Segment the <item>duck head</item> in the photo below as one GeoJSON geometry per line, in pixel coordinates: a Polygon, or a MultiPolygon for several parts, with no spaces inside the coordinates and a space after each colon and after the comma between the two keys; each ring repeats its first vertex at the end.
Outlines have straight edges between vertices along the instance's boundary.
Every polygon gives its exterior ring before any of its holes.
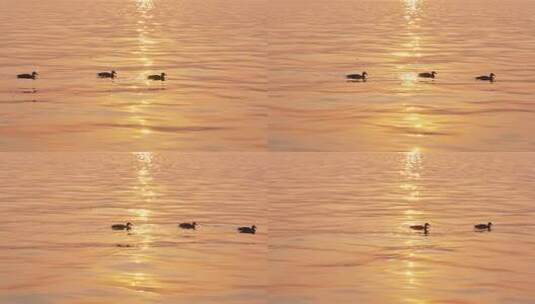
{"type": "Polygon", "coordinates": [[[489,229],[491,228],[492,224],[491,222],[487,222],[489,223],[487,224],[489,229]]]}
{"type": "Polygon", "coordinates": [[[192,222],[192,225],[195,229],[195,226],[198,224],[196,222],[192,222]]]}
{"type": "Polygon", "coordinates": [[[133,225],[132,223],[128,222],[127,221],[126,226],[129,230],[133,225]]]}
{"type": "Polygon", "coordinates": [[[116,72],[117,71],[113,70],[111,72],[112,77],[115,77],[116,76],[116,72]]]}
{"type": "Polygon", "coordinates": [[[494,73],[490,73],[489,77],[493,80],[494,80],[496,75],[494,73]]]}
{"type": "Polygon", "coordinates": [[[257,227],[255,225],[251,225],[253,226],[251,227],[253,231],[257,231],[256,230],[257,227]]]}
{"type": "Polygon", "coordinates": [[[32,72],[32,76],[36,77],[34,76],[38,75],[38,73],[34,71],[32,72]]]}
{"type": "Polygon", "coordinates": [[[427,231],[428,227],[432,226],[430,224],[426,223],[424,225],[424,229],[426,229],[427,231]]]}
{"type": "Polygon", "coordinates": [[[433,71],[432,70],[431,74],[434,78],[436,74],[439,74],[437,72],[433,71]]]}
{"type": "Polygon", "coordinates": [[[368,74],[365,70],[362,74],[363,78],[367,78],[368,74]]]}

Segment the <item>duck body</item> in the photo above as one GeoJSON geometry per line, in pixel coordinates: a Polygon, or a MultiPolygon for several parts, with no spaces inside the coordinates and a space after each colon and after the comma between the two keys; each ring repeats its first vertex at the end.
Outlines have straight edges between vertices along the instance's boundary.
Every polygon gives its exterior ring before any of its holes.
{"type": "Polygon", "coordinates": [[[17,78],[22,79],[30,79],[35,80],[37,75],[38,75],[38,73],[34,71],[30,74],[21,74],[17,75],[17,78]]]}
{"type": "Polygon", "coordinates": [[[474,228],[478,230],[489,230],[490,232],[492,224],[490,221],[489,223],[485,224],[480,224],[474,225],[474,228]]]}
{"type": "Polygon", "coordinates": [[[243,233],[254,234],[256,233],[256,226],[254,225],[250,227],[239,227],[238,229],[239,233],[243,233]]]}
{"type": "Polygon", "coordinates": [[[183,229],[191,229],[195,230],[196,228],[196,224],[197,226],[196,222],[191,222],[193,223],[183,223],[179,224],[179,227],[183,229]]]}
{"type": "Polygon", "coordinates": [[[159,74],[161,75],[149,75],[148,78],[149,80],[160,81],[165,81],[165,78],[166,74],[164,73],[159,74]]]}
{"type": "Polygon", "coordinates": [[[101,72],[97,74],[97,77],[102,78],[111,78],[111,79],[115,78],[117,73],[115,73],[117,72],[113,70],[110,72],[101,72]]]}
{"type": "Polygon", "coordinates": [[[476,77],[475,79],[477,80],[486,81],[494,82],[495,80],[495,76],[497,76],[493,73],[489,73],[491,74],[487,76],[485,75],[476,77]]]}
{"type": "Polygon", "coordinates": [[[411,229],[416,230],[421,230],[428,231],[428,229],[430,225],[431,224],[426,223],[423,225],[414,225],[410,226],[411,229]]]}
{"type": "Polygon", "coordinates": [[[438,74],[434,71],[430,72],[420,73],[419,72],[418,77],[423,78],[432,78],[434,79],[436,74],[438,74]]]}
{"type": "Polygon", "coordinates": [[[350,74],[346,75],[346,78],[352,80],[359,80],[366,81],[367,77],[367,72],[363,72],[362,74],[350,74]]]}
{"type": "Polygon", "coordinates": [[[114,230],[131,230],[133,225],[131,225],[133,224],[129,222],[125,224],[115,224],[110,227],[114,230]]]}

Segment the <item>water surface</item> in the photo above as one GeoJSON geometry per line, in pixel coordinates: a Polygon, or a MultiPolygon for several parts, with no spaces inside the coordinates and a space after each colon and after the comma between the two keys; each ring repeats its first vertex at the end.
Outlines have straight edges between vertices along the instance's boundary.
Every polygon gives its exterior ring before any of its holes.
{"type": "Polygon", "coordinates": [[[263,107],[265,96],[265,30],[259,8],[263,1],[255,0],[180,0],[46,0],[2,0],[0,4],[0,31],[2,35],[2,46],[0,50],[0,145],[3,151],[70,151],[74,150],[109,151],[198,150],[208,151],[233,150],[265,150],[266,111],[263,107]],[[118,71],[118,78],[113,81],[97,79],[96,72],[113,70],[118,71]],[[41,74],[37,81],[15,79],[15,75],[37,70],[41,74]],[[165,82],[146,81],[147,75],[166,72],[168,76],[165,82]]]}
{"type": "Polygon", "coordinates": [[[532,30],[535,25],[535,2],[526,0],[469,0],[328,0],[272,0],[269,5],[269,92],[270,122],[269,147],[274,150],[295,151],[410,151],[414,146],[429,150],[452,151],[534,151],[535,145],[531,131],[534,127],[535,61],[532,55],[535,51],[535,37],[532,30]],[[369,80],[365,83],[345,82],[345,74],[369,72],[369,80]],[[438,71],[436,81],[421,81],[416,77],[417,72],[438,71]],[[497,76],[496,83],[476,82],[473,77],[494,72],[497,76]]]}
{"type": "Polygon", "coordinates": [[[24,304],[29,303],[170,303],[265,303],[267,235],[267,203],[264,194],[263,164],[259,156],[234,154],[74,153],[0,153],[0,212],[4,218],[0,222],[0,303],[24,304]],[[134,223],[134,229],[129,233],[111,230],[109,225],[127,221],[134,223]],[[255,224],[259,227],[257,235],[237,234],[236,227],[255,224]],[[200,224],[196,232],[178,229],[177,223],[196,221],[200,224]]]}
{"type": "Polygon", "coordinates": [[[120,300],[130,303],[378,303],[453,303],[457,304],[502,303],[531,303],[535,295],[532,286],[535,275],[535,213],[534,202],[535,153],[425,153],[415,150],[407,153],[108,153],[2,153],[0,165],[0,265],[0,303],[106,303],[120,300]],[[110,230],[110,223],[132,221],[135,227],[130,234],[110,230]],[[242,235],[235,232],[237,226],[253,224],[259,227],[257,235],[242,235]],[[201,224],[196,232],[179,230],[176,223],[194,220],[201,224]],[[472,225],[489,221],[495,224],[491,232],[475,232],[472,225]],[[407,227],[427,222],[432,225],[428,235],[413,231],[407,227]]]}
{"type": "Polygon", "coordinates": [[[391,303],[426,304],[533,303],[535,292],[532,287],[535,279],[535,210],[534,203],[535,153],[424,153],[413,151],[409,153],[280,153],[275,156],[270,173],[270,229],[269,233],[270,303],[391,303]],[[473,232],[473,224],[491,221],[496,225],[491,232],[473,232]],[[409,230],[408,226],[428,222],[432,225],[428,235],[409,230]]]}

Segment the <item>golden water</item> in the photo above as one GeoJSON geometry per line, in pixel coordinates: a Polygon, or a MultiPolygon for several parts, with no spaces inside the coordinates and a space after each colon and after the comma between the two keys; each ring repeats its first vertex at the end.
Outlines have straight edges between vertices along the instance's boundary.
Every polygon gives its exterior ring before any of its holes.
{"type": "Polygon", "coordinates": [[[286,153],[274,155],[270,174],[270,229],[269,233],[270,303],[396,303],[419,304],[447,303],[456,304],[500,303],[532,303],[535,295],[532,285],[535,274],[535,245],[534,202],[535,153],[424,153],[413,151],[408,153],[286,153]],[[472,225],[492,221],[495,225],[491,232],[475,232],[472,225]],[[409,225],[431,223],[429,234],[411,231],[409,225]]]}
{"type": "Polygon", "coordinates": [[[3,35],[0,50],[0,147],[5,151],[96,150],[100,151],[195,150],[257,150],[265,148],[266,111],[263,107],[265,94],[265,44],[263,22],[257,14],[261,0],[225,1],[221,0],[185,1],[163,0],[78,0],[18,1],[2,0],[0,4],[0,31],[3,35]],[[14,75],[38,70],[40,77],[37,81],[17,80],[14,75]],[[97,79],[96,72],[113,70],[119,72],[116,81],[97,79]],[[146,79],[147,75],[165,72],[168,76],[165,82],[153,82],[146,79]]]}
{"type": "Polygon", "coordinates": [[[139,303],[260,303],[266,296],[267,204],[264,198],[263,158],[255,155],[211,154],[95,153],[0,153],[0,213],[4,217],[0,223],[0,303],[105,303],[116,302],[139,303]],[[110,230],[110,224],[128,222],[135,224],[131,233],[110,230]],[[238,234],[235,228],[254,224],[260,228],[256,235],[238,234]],[[177,227],[178,222],[199,222],[197,231],[185,231],[177,227]]]}
{"type": "Polygon", "coordinates": [[[534,153],[424,153],[413,151],[408,153],[81,153],[2,153],[0,167],[0,209],[3,219],[0,224],[0,303],[105,303],[118,300],[134,303],[331,303],[529,303],[535,296],[532,286],[534,276],[535,226],[533,222],[535,191],[533,187],[535,157],[534,153]],[[109,225],[128,221],[135,223],[131,233],[112,231],[109,225]],[[254,224],[260,227],[256,235],[237,234],[236,227],[254,224]],[[496,224],[491,232],[475,232],[472,225],[489,221],[496,224]],[[177,223],[194,220],[200,224],[197,231],[182,231],[177,223]],[[431,223],[429,235],[411,231],[408,225],[431,223]]]}
{"type": "Polygon", "coordinates": [[[535,150],[534,130],[535,38],[535,2],[526,0],[69,0],[0,0],[0,215],[0,303],[242,303],[379,303],[436,304],[533,303],[535,270],[534,180],[535,150]],[[368,82],[346,82],[345,74],[368,71],[368,82]],[[111,223],[134,222],[131,233],[110,230],[111,223]],[[491,221],[496,225],[491,232],[473,232],[472,225],[491,221]],[[428,222],[432,225],[428,235],[409,230],[408,226],[428,222]],[[257,235],[238,235],[236,227],[257,224],[257,235]],[[498,75],[496,83],[476,82],[473,77],[492,72],[498,75]],[[200,222],[198,231],[182,231],[176,224],[187,221],[200,222]],[[96,79],[97,71],[118,71],[118,79],[96,79]],[[39,71],[38,80],[18,80],[15,74],[39,71]],[[417,72],[438,71],[435,81],[417,79],[417,72]],[[169,76],[166,82],[147,81],[148,75],[164,72],[169,76]],[[298,153],[294,151],[328,151],[341,153],[298,153]]]}
{"type": "Polygon", "coordinates": [[[470,151],[533,151],[535,147],[532,134],[534,110],[535,61],[533,55],[535,48],[534,24],[535,2],[524,0],[501,1],[497,0],[331,0],[290,1],[274,0],[270,2],[269,36],[270,148],[275,150],[294,151],[409,151],[416,147],[427,150],[470,151]],[[366,83],[346,82],[344,76],[350,73],[359,73],[368,71],[369,79],[366,83]],[[438,71],[436,81],[421,81],[416,77],[417,72],[438,71]],[[493,71],[497,76],[497,81],[493,83],[475,81],[474,76],[487,75],[493,71]]]}

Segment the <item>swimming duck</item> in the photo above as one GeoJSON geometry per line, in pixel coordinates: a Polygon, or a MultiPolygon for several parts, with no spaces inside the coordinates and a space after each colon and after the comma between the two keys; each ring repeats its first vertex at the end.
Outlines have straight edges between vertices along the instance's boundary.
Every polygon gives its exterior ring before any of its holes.
{"type": "Polygon", "coordinates": [[[17,75],[17,78],[24,79],[31,79],[35,80],[37,75],[38,75],[38,73],[34,71],[30,74],[21,74],[17,75]]]}
{"type": "Polygon", "coordinates": [[[495,76],[497,76],[493,73],[489,73],[491,74],[488,76],[484,76],[486,75],[476,77],[476,80],[488,81],[492,82],[495,81],[495,76]]]}
{"type": "Polygon", "coordinates": [[[114,230],[131,230],[133,225],[132,223],[128,222],[125,224],[115,224],[110,227],[114,230]]]}
{"type": "Polygon", "coordinates": [[[196,229],[196,224],[197,226],[196,222],[191,222],[193,223],[183,223],[179,224],[179,227],[183,229],[196,229]]]}
{"type": "Polygon", "coordinates": [[[426,233],[428,230],[428,226],[429,228],[430,224],[426,223],[423,225],[414,225],[410,226],[411,229],[416,230],[424,230],[426,233]]]}
{"type": "Polygon", "coordinates": [[[474,225],[474,228],[480,230],[485,230],[485,229],[490,231],[491,229],[492,223],[490,222],[487,223],[489,224],[480,224],[474,225]]]}
{"type": "Polygon", "coordinates": [[[433,71],[431,72],[419,73],[418,76],[422,78],[435,78],[435,75],[438,74],[437,72],[433,71]]]}
{"type": "Polygon", "coordinates": [[[366,81],[368,73],[366,72],[361,73],[363,74],[350,74],[346,75],[347,80],[348,79],[355,80],[361,80],[366,81]]]}
{"type": "Polygon", "coordinates": [[[148,78],[150,80],[161,81],[165,81],[165,78],[166,74],[164,73],[159,74],[161,75],[149,75],[148,78]]]}
{"type": "Polygon", "coordinates": [[[112,78],[112,79],[116,77],[116,71],[112,70],[111,72],[101,72],[96,75],[100,78],[112,78]]]}
{"type": "Polygon", "coordinates": [[[239,227],[238,229],[239,233],[244,233],[255,234],[256,230],[256,226],[254,225],[250,227],[239,227]]]}

